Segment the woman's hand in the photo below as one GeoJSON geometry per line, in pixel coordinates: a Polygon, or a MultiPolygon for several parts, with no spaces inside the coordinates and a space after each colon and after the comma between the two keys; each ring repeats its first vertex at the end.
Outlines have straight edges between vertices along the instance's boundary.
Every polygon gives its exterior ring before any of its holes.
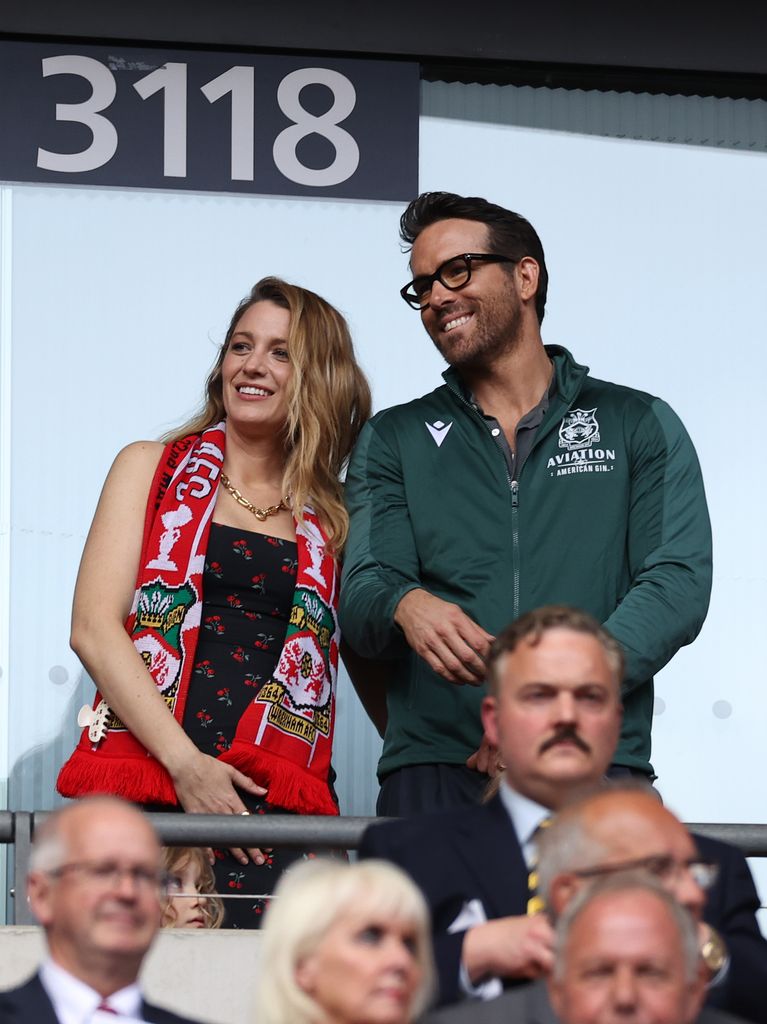
{"type": "MultiPolygon", "coordinates": [[[[187,813],[228,814],[248,814],[248,810],[237,792],[237,788],[258,797],[266,796],[267,791],[234,767],[195,750],[191,756],[171,774],[179,801],[187,813]]],[[[250,848],[246,851],[240,848],[231,848],[230,852],[241,864],[247,864],[250,858],[258,865],[265,863],[264,853],[259,848],[250,848]]]]}

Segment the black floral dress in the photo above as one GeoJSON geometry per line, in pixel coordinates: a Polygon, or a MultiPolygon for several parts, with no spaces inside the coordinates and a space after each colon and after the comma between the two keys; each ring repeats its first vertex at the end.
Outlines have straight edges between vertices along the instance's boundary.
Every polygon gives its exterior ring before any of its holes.
{"type": "MultiPolygon", "coordinates": [[[[214,756],[230,748],[240,718],[262,684],[268,681],[282,650],[296,582],[297,548],[295,542],[213,523],[210,532],[203,579],[203,611],[194,665],[184,712],[183,729],[202,752],[214,756]]],[[[265,865],[241,865],[225,850],[216,850],[215,876],[219,893],[244,897],[224,900],[226,912],[223,928],[258,928],[266,903],[262,897],[271,893],[281,872],[291,863],[310,854],[290,849],[268,853],[265,865]]],[[[287,813],[240,790],[240,796],[251,813],[287,813]]]]}

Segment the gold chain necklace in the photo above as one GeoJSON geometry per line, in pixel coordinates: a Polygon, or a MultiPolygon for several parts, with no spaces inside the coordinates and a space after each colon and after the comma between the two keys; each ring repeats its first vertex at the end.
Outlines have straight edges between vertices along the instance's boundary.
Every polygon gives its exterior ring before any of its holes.
{"type": "Polygon", "coordinates": [[[227,491],[230,493],[237,503],[252,513],[260,522],[264,522],[267,518],[289,508],[289,497],[285,496],[278,504],[263,508],[259,508],[242,495],[240,491],[232,485],[228,477],[222,472],[220,476],[221,481],[227,491]]]}

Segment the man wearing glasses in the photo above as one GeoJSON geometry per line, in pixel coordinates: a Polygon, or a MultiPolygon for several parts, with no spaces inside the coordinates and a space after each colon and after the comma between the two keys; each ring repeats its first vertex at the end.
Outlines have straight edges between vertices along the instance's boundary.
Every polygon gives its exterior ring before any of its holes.
{"type": "Polygon", "coordinates": [[[37,1024],[88,1024],[114,1015],[161,1024],[192,1024],[184,1018],[144,1001],[137,983],[138,972],[160,924],[161,897],[165,884],[158,841],[149,822],[137,809],[115,798],[92,797],[56,810],[36,832],[28,880],[28,898],[33,912],[44,929],[49,953],[36,974],[21,987],[0,994],[0,1022],[11,1024],[33,1021],[37,1024]]]}
{"type": "Polygon", "coordinates": [[[709,983],[708,1004],[753,1021],[764,1021],[767,1002],[767,945],[755,918],[760,903],[747,863],[736,847],[698,835],[692,836],[651,790],[627,782],[609,787],[564,809],[540,838],[538,874],[541,893],[551,916],[556,920],[578,891],[595,879],[626,871],[643,871],[653,875],[698,921],[700,950],[709,983]]]}
{"type": "MultiPolygon", "coordinates": [[[[696,923],[701,966],[708,990],[703,1021],[732,1020],[730,1016],[720,1018],[711,1011],[720,1010],[757,1023],[764,1020],[767,1003],[767,945],[756,920],[759,901],[748,866],[737,848],[698,835],[693,837],[652,791],[630,781],[610,785],[562,809],[537,839],[537,880],[542,909],[555,925],[587,886],[617,875],[649,875],[685,909],[696,923]]],[[[511,989],[489,1003],[466,1003],[431,1014],[426,1024],[505,1024],[511,1020],[524,1024],[555,1024],[545,980],[511,989]]]]}
{"type": "Polygon", "coordinates": [[[488,647],[499,628],[525,611],[545,603],[566,603],[590,611],[624,647],[627,663],[623,686],[624,722],[611,773],[655,777],[649,758],[654,674],[698,634],[707,612],[711,579],[711,536],[703,485],[695,450],[679,419],[661,399],[593,378],[563,347],[543,344],[540,332],[549,284],[543,250],[535,230],[525,219],[486,200],[426,192],[411,203],[401,218],[401,238],[410,245],[413,279],[401,292],[448,363],[443,385],[421,399],[381,412],[363,429],[346,480],[352,530],[346,551],[340,614],[345,641],[356,655],[382,663],[374,668],[349,663],[357,690],[377,724],[385,724],[379,814],[402,815],[475,802],[495,768],[495,752],[482,733],[479,713],[488,647]]]}

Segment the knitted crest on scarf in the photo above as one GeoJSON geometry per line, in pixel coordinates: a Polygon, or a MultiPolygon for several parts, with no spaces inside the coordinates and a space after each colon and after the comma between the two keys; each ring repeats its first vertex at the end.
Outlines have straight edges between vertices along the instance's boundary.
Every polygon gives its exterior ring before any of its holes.
{"type": "MultiPolygon", "coordinates": [[[[337,624],[338,578],[336,560],[326,552],[326,541],[315,513],[305,507],[301,521],[296,521],[298,561],[295,591],[284,645],[272,678],[262,686],[240,720],[231,749],[219,756],[267,789],[269,803],[300,813],[338,814],[328,783],[333,732],[339,633],[337,624]]],[[[225,450],[225,423],[167,445],[159,462],[149,495],[140,563],[134,598],[125,626],[173,716],[182,724],[201,620],[203,571],[209,532],[225,450]]],[[[77,748],[58,774],[57,790],[66,797],[77,797],[92,793],[111,793],[139,803],[178,803],[172,780],[163,765],[138,742],[98,694],[77,748]]]]}

